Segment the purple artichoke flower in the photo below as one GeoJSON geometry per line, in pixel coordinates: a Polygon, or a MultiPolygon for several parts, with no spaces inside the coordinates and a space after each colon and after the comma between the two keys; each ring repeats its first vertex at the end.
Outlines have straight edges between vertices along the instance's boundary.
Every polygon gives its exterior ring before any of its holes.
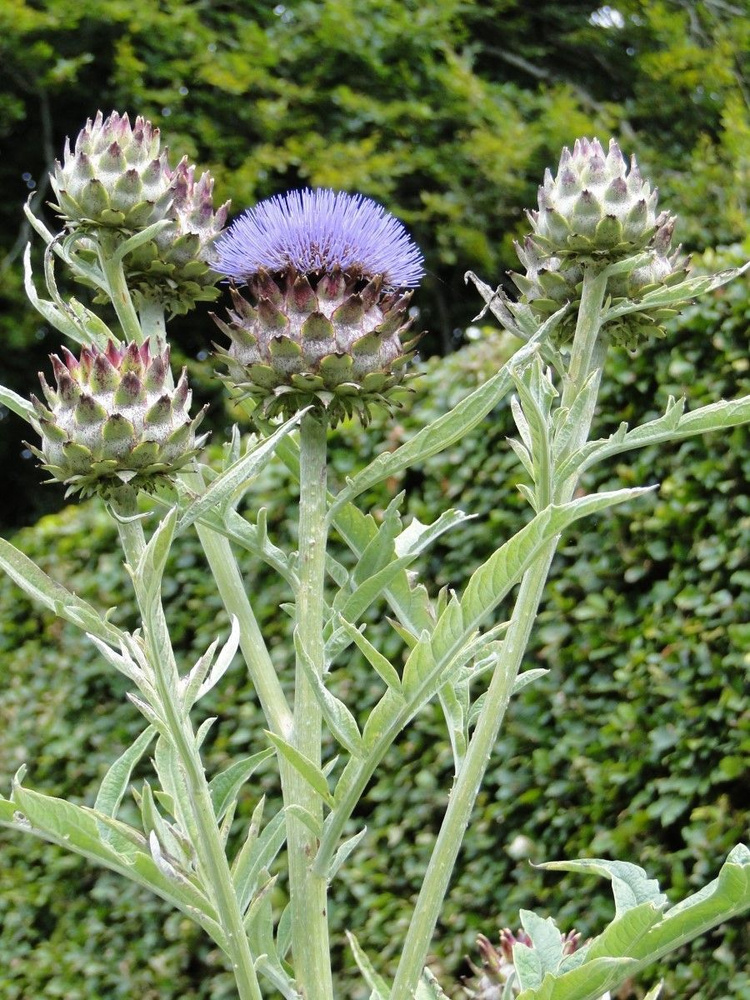
{"type": "Polygon", "coordinates": [[[218,349],[228,368],[227,381],[244,396],[254,398],[264,416],[291,415],[309,404],[326,413],[331,424],[356,413],[366,422],[373,403],[396,404],[393,394],[410,377],[403,372],[414,342],[404,345],[401,338],[412,322],[406,311],[414,288],[423,276],[422,256],[400,222],[370,199],[326,190],[302,190],[267,200],[242,215],[216,244],[213,266],[218,272],[248,286],[252,301],[243,298],[234,287],[229,324],[213,317],[232,342],[228,350],[218,349]]]}

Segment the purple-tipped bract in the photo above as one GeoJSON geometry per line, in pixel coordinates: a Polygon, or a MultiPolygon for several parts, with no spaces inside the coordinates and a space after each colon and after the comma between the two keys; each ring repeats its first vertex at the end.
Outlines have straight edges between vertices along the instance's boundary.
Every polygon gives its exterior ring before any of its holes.
{"type": "Polygon", "coordinates": [[[371,199],[323,189],[306,189],[271,198],[258,204],[238,218],[216,246],[215,270],[237,281],[244,281],[262,271],[279,274],[292,268],[301,274],[318,275],[339,270],[353,276],[369,278],[381,276],[384,284],[394,288],[417,287],[424,273],[422,255],[400,222],[371,199]]]}

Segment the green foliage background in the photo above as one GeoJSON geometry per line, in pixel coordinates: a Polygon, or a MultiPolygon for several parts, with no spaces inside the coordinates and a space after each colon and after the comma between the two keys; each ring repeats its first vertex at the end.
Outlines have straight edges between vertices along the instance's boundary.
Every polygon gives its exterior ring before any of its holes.
{"type": "MultiPolygon", "coordinates": [[[[461,279],[469,267],[489,281],[501,281],[543,171],[578,134],[616,135],[660,186],[662,203],[680,212],[680,236],[688,249],[746,241],[750,154],[747,69],[750,23],[732,3],[618,1],[623,27],[592,19],[593,3],[508,0],[323,0],[316,2],[151,3],[147,0],[0,0],[0,177],[6,197],[0,202],[2,382],[26,394],[59,340],[24,303],[19,253],[27,237],[20,209],[32,183],[46,196],[44,176],[63,143],[99,107],[145,114],[160,125],[171,149],[213,170],[220,200],[231,196],[237,208],[299,184],[328,185],[377,197],[406,222],[426,254],[429,276],[418,298],[428,353],[448,353],[479,307],[461,279]]],[[[599,471],[592,487],[662,482],[658,497],[570,534],[559,555],[529,663],[552,671],[517,700],[479,803],[436,943],[435,966],[449,986],[466,973],[477,933],[516,923],[519,906],[539,908],[591,934],[611,910],[605,886],[536,872],[507,851],[526,837],[530,860],[601,853],[642,863],[680,898],[711,878],[728,849],[747,833],[749,612],[747,431],[644,453],[599,471]]],[[[0,994],[8,1000],[120,998],[206,1000],[233,996],[219,956],[183,919],[137,890],[50,847],[3,835],[0,845],[0,994]]],[[[0,583],[0,780],[26,760],[36,787],[91,803],[96,782],[139,727],[120,681],[73,630],[29,605],[6,579],[0,583]]],[[[429,711],[395,749],[357,817],[370,831],[333,895],[342,996],[365,997],[340,940],[346,924],[387,964],[396,952],[442,809],[452,764],[439,714],[429,711]]],[[[687,312],[667,341],[651,345],[638,359],[612,353],[599,429],[656,415],[672,391],[699,403],[748,391],[748,286],[737,282],[687,312]]],[[[425,567],[441,583],[460,585],[474,565],[524,521],[517,465],[504,439],[513,428],[503,407],[481,431],[407,477],[409,511],[428,521],[453,504],[477,515],[425,567]]],[[[22,549],[87,598],[129,622],[134,612],[105,515],[93,504],[45,518],[15,539],[22,549]]],[[[393,446],[492,372],[507,354],[508,343],[484,329],[480,340],[430,364],[413,404],[396,423],[364,434],[347,427],[337,437],[335,463],[341,477],[384,446],[393,446]]],[[[668,965],[666,997],[750,1000],[748,927],[737,923],[695,945],[668,965]]],[[[172,622],[185,663],[226,624],[198,551],[189,544],[176,553],[169,578],[172,622]]],[[[0,524],[6,531],[60,505],[62,491],[38,486],[38,471],[19,455],[24,427],[2,412],[1,459],[10,488],[0,496],[0,524]]],[[[239,666],[228,675],[211,710],[220,716],[211,750],[212,765],[261,744],[262,719],[239,666]]],[[[198,358],[215,336],[204,313],[174,323],[173,336],[201,394],[214,402],[216,438],[227,421],[218,390],[198,358]]],[[[261,567],[247,567],[280,670],[286,670],[289,640],[277,606],[288,597],[261,567]]],[[[252,499],[267,506],[273,532],[291,540],[284,476],[273,472],[252,499]]],[[[362,665],[340,683],[363,712],[378,692],[362,665]]],[[[276,794],[270,771],[247,792],[246,816],[261,793],[276,794]]],[[[374,614],[371,629],[395,649],[393,634],[374,614]]]]}

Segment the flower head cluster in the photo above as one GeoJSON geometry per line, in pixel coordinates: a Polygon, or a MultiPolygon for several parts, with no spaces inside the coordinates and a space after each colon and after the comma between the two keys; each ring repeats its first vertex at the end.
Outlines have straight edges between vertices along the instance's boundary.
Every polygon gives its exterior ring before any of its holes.
{"type": "Polygon", "coordinates": [[[403,345],[401,339],[411,323],[407,311],[411,293],[401,291],[416,286],[423,275],[422,256],[400,223],[370,199],[326,190],[302,190],[268,200],[241,216],[217,244],[215,268],[235,281],[248,283],[251,302],[234,290],[230,322],[215,321],[231,340],[230,348],[218,350],[228,369],[228,381],[243,394],[256,400],[264,416],[290,415],[309,405],[326,414],[330,424],[355,413],[367,421],[372,404],[394,405],[394,393],[408,377],[403,370],[412,344],[403,345]]]}
{"type": "Polygon", "coordinates": [[[194,168],[184,158],[172,169],[166,149],[162,149],[159,129],[139,115],[132,127],[128,115],[113,112],[105,118],[100,111],[93,120],[89,119],[72,146],[67,140],[62,163],[57,161],[50,180],[57,199],[55,207],[70,230],[76,230],[95,242],[105,232],[109,239],[122,242],[159,222],[150,239],[141,240],[124,256],[123,268],[135,295],[157,300],[172,313],[186,312],[196,301],[216,299],[218,275],[209,267],[208,252],[224,225],[229,203],[214,212],[212,201],[213,180],[207,172],[196,181],[194,168]]]}
{"type": "Polygon", "coordinates": [[[519,319],[521,326],[541,323],[568,302],[571,306],[552,334],[559,346],[569,343],[574,335],[584,269],[619,265],[607,283],[612,317],[603,330],[606,337],[631,349],[650,337],[665,335],[663,323],[674,314],[681,301],[679,294],[660,297],[660,301],[634,308],[651,293],[681,284],[687,274],[687,261],[670,245],[676,220],[666,212],[656,214],[657,193],[641,175],[634,157],[628,164],[614,139],[606,152],[598,140],[577,139],[572,150],[563,149],[556,175],[547,169],[539,194],[539,209],[528,213],[532,231],[516,248],[523,270],[510,275],[522,295],[519,303],[511,303],[500,289],[493,310],[511,330],[519,319]]]}
{"type": "Polygon", "coordinates": [[[406,288],[418,286],[423,276],[422,256],[399,221],[370,199],[324,189],[295,191],[268,199],[242,215],[217,245],[217,270],[238,282],[245,281],[263,271],[280,274],[291,268],[304,275],[329,273],[337,269],[351,276],[380,277],[385,286],[406,288]]]}
{"type": "Polygon", "coordinates": [[[43,375],[39,374],[46,405],[32,396],[38,430],[42,438],[41,449],[29,446],[53,479],[68,484],[69,493],[81,492],[84,496],[97,493],[107,498],[121,494],[125,486],[130,492],[153,488],[179,470],[195,454],[203,439],[196,439],[195,431],[203,415],[202,411],[193,421],[188,414],[191,398],[184,369],[176,386],[172,385],[168,349],[152,356],[148,344],[120,347],[110,342],[104,351],[94,347],[83,349],[79,360],[63,347],[63,358],[51,356],[56,385],[51,389],[43,375]]]}

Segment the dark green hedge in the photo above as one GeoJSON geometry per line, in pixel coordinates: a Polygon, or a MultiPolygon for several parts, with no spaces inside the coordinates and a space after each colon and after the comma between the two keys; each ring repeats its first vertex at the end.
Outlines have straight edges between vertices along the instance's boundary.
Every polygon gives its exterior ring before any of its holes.
{"type": "MultiPolygon", "coordinates": [[[[521,905],[556,915],[562,925],[593,933],[612,910],[606,884],[537,873],[526,862],[569,856],[610,855],[641,863],[679,899],[711,879],[728,850],[748,832],[747,781],[750,747],[747,677],[750,660],[750,573],[746,567],[750,520],[748,436],[745,429],[633,454],[593,472],[589,488],[660,482],[658,495],[571,531],[560,549],[527,665],[549,666],[551,672],[516,699],[482,793],[436,941],[434,967],[455,994],[478,930],[494,937],[499,927],[515,923],[521,905]]],[[[0,843],[0,995],[10,1000],[138,997],[193,1000],[233,996],[219,956],[187,922],[141,891],[43,844],[4,834],[0,843]]],[[[5,578],[0,583],[0,651],[4,665],[0,701],[0,758],[5,789],[16,766],[29,761],[31,786],[91,803],[94,783],[139,727],[137,714],[124,700],[125,683],[102,663],[76,631],[30,605],[5,578]]],[[[357,817],[370,831],[335,890],[332,908],[339,966],[347,969],[341,996],[365,998],[341,943],[341,928],[351,926],[384,966],[395,956],[446,799],[452,765],[439,713],[431,709],[393,749],[357,817]]],[[[670,394],[687,394],[691,406],[749,391],[747,337],[750,302],[747,287],[738,281],[687,312],[668,340],[650,345],[636,360],[616,351],[609,360],[598,425],[603,434],[625,419],[635,422],[658,415],[670,394]]],[[[388,489],[408,488],[408,510],[427,521],[452,505],[477,515],[430,555],[427,570],[441,582],[460,586],[471,569],[528,517],[516,488],[519,470],[505,439],[512,431],[508,406],[502,405],[479,431],[388,489]]],[[[132,622],[133,606],[114,549],[114,534],[101,508],[86,504],[47,518],[16,536],[18,546],[98,606],[118,605],[117,620],[132,622]]],[[[447,359],[430,363],[410,409],[386,429],[345,429],[334,437],[334,461],[340,478],[382,448],[383,432],[390,447],[412,434],[420,421],[445,410],[501,363],[509,348],[503,337],[484,331],[480,339],[447,359]]],[[[666,964],[667,998],[750,1000],[748,926],[737,922],[708,936],[666,964]]],[[[198,550],[190,541],[175,552],[169,578],[170,617],[185,662],[227,625],[198,550]]],[[[220,716],[210,749],[212,765],[262,743],[262,720],[238,664],[207,711],[220,716]]],[[[276,615],[287,595],[262,567],[248,565],[249,584],[282,671],[287,659],[286,621],[276,615]]],[[[274,468],[253,499],[267,507],[274,537],[291,537],[285,474],[274,468]]],[[[351,678],[336,678],[362,712],[378,694],[373,680],[360,665],[351,678]]],[[[270,770],[246,793],[245,815],[262,792],[277,794],[270,770]]],[[[372,629],[394,647],[380,607],[372,610],[372,629]]],[[[378,508],[388,499],[385,492],[368,498],[378,508]]]]}

